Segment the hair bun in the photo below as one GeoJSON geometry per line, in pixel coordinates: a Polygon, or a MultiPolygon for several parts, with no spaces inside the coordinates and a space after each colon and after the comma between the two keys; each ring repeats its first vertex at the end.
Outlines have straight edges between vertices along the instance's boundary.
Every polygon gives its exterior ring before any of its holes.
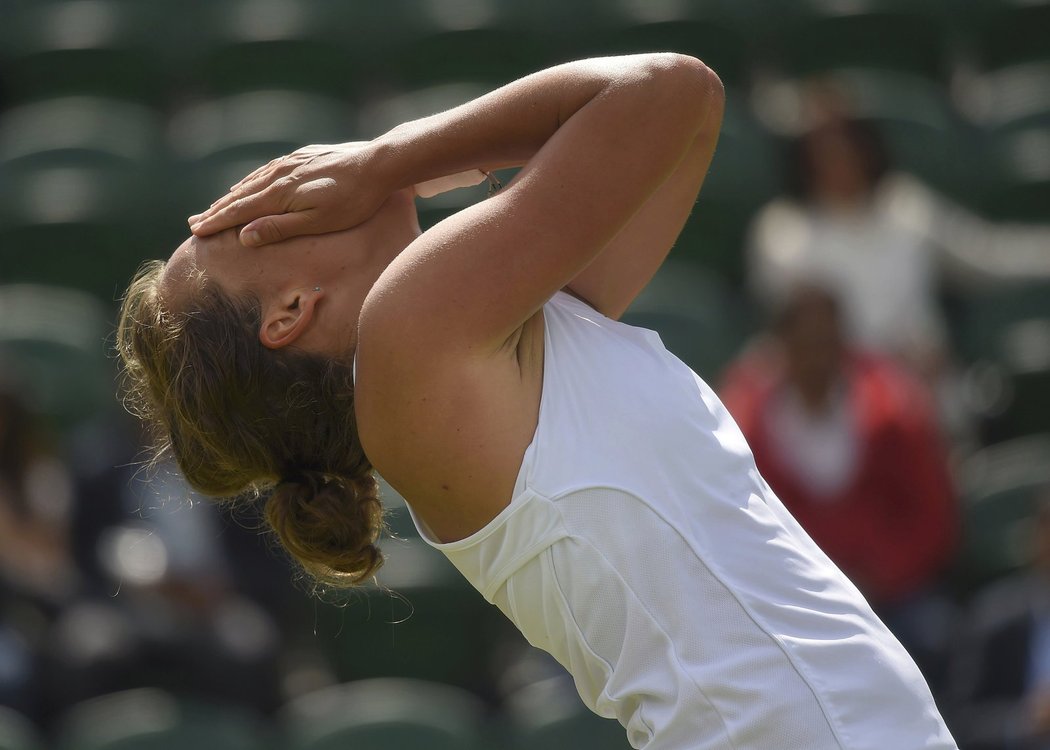
{"type": "Polygon", "coordinates": [[[383,562],[380,550],[375,546],[382,529],[382,509],[378,496],[378,484],[370,472],[358,477],[347,477],[315,471],[304,470],[290,473],[277,484],[266,504],[265,515],[283,545],[311,576],[326,584],[341,586],[357,584],[373,575],[383,562]]]}

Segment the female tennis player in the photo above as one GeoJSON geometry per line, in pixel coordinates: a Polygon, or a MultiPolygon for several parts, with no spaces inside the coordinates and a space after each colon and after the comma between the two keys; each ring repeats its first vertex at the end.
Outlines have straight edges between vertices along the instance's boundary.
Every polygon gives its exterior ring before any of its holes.
{"type": "Polygon", "coordinates": [[[919,671],[854,588],[804,533],[761,479],[740,432],[707,385],[663,347],[657,335],[616,321],[659,267],[689,214],[712,157],[722,117],[723,93],[717,76],[696,59],[671,53],[578,61],[533,74],[451,110],[402,125],[370,142],[304,149],[260,168],[190,224],[193,234],[166,263],[154,262],[139,272],[124,301],[118,337],[135,405],[154,422],[191,485],[214,497],[262,493],[269,521],[291,554],[323,583],[357,583],[377,570],[381,512],[372,467],[407,499],[420,532],[537,645],[566,665],[588,707],[622,723],[634,748],[955,749],[919,671]],[[512,165],[523,167],[506,189],[420,233],[413,204],[414,186],[512,165]]]}

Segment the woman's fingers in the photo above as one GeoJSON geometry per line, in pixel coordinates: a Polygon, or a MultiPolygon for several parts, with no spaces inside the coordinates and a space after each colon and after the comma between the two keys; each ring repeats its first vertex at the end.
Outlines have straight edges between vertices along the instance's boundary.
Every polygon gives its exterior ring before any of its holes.
{"type": "Polygon", "coordinates": [[[245,224],[261,216],[266,216],[283,210],[272,190],[265,190],[242,198],[234,199],[224,205],[212,208],[197,217],[195,222],[191,216],[191,231],[197,236],[207,236],[241,224],[245,224]]]}
{"type": "Polygon", "coordinates": [[[242,200],[252,194],[242,190],[229,192],[211,204],[208,209],[198,214],[188,217],[188,222],[192,228],[195,225],[210,219],[219,212],[225,209],[230,205],[237,201],[242,200]]]}
{"type": "Polygon", "coordinates": [[[206,220],[210,219],[213,215],[238,201],[264,191],[279,180],[289,175],[296,168],[296,164],[289,163],[287,156],[272,161],[258,168],[230,188],[228,192],[215,201],[203,212],[188,217],[188,223],[192,226],[206,220]]]}
{"type": "Polygon", "coordinates": [[[289,213],[284,213],[262,217],[251,222],[242,229],[240,236],[242,244],[252,247],[256,247],[315,232],[317,227],[312,226],[315,220],[315,208],[289,213]]]}
{"type": "Polygon", "coordinates": [[[230,187],[229,192],[235,192],[243,186],[257,178],[264,173],[269,171],[275,167],[285,157],[276,158],[257,168],[230,187]]]}

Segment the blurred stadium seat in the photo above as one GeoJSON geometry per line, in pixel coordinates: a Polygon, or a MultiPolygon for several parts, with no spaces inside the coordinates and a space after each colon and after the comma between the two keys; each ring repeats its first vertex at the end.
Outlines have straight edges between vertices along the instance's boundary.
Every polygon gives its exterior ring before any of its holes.
{"type": "Polygon", "coordinates": [[[184,161],[227,160],[233,158],[249,158],[266,160],[311,143],[334,143],[352,139],[350,110],[342,100],[301,91],[276,89],[247,92],[199,102],[187,106],[174,113],[170,123],[171,146],[175,158],[184,161]]]}
{"type": "Polygon", "coordinates": [[[968,10],[970,21],[970,31],[980,66],[986,69],[995,69],[1033,60],[1050,61],[1050,45],[1047,41],[1047,30],[1050,26],[1050,2],[1046,0],[975,0],[968,10]]]}
{"type": "Polygon", "coordinates": [[[0,59],[4,89],[13,100],[20,101],[73,93],[98,95],[154,103],[162,103],[170,92],[168,42],[173,40],[170,22],[153,4],[131,0],[41,0],[37,2],[12,3],[5,11],[5,28],[0,34],[3,44],[0,59]]]}
{"type": "Polygon", "coordinates": [[[152,194],[142,170],[137,166],[124,168],[52,166],[6,172],[0,181],[0,277],[9,282],[30,282],[62,285],[90,292],[112,304],[141,258],[147,256],[149,221],[153,208],[148,199],[152,194]]]}
{"type": "Polygon", "coordinates": [[[0,114],[0,174],[24,167],[90,165],[125,165],[148,164],[158,158],[163,146],[163,129],[160,115],[149,107],[107,98],[84,96],[63,96],[38,101],[9,109],[0,114]]]}
{"type": "Polygon", "coordinates": [[[738,6],[721,0],[702,0],[690,2],[675,0],[616,0],[600,10],[601,22],[582,40],[583,52],[602,55],[654,51],[675,51],[695,55],[711,66],[727,85],[743,85],[747,81],[751,52],[747,32],[739,23],[738,6]]]}
{"type": "Polygon", "coordinates": [[[922,75],[935,79],[946,78],[948,50],[947,28],[940,13],[940,3],[934,0],[806,0],[798,3],[781,3],[775,10],[769,2],[764,6],[778,16],[781,24],[770,41],[773,58],[785,72],[794,75],[807,75],[844,67],[876,67],[922,75]]]}
{"type": "Polygon", "coordinates": [[[44,745],[36,729],[27,718],[23,716],[13,709],[0,705],[0,750],[42,750],[44,745]]]}
{"type": "Polygon", "coordinates": [[[1047,60],[1027,62],[998,69],[977,77],[967,91],[964,105],[971,117],[982,127],[995,131],[1005,131],[1036,126],[1050,126],[1050,51],[1047,60]]]}
{"type": "Polygon", "coordinates": [[[93,296],[62,288],[31,285],[0,285],[0,364],[5,375],[24,387],[33,408],[57,427],[68,427],[116,408],[114,374],[106,349],[106,339],[110,332],[108,310],[93,296]]]}
{"type": "Polygon", "coordinates": [[[955,348],[971,364],[970,377],[972,400],[986,421],[987,437],[993,441],[1050,430],[1050,284],[1034,283],[971,295],[961,302],[954,326],[955,348]]]}
{"type": "Polygon", "coordinates": [[[617,721],[600,717],[587,709],[574,689],[570,679],[553,678],[529,684],[519,689],[507,698],[506,712],[514,750],[533,750],[539,748],[547,750],[626,750],[630,748],[625,730],[617,721]]]}
{"type": "Polygon", "coordinates": [[[135,266],[148,246],[159,204],[163,182],[153,182],[162,161],[163,132],[158,114],[148,107],[113,99],[69,96],[37,101],[5,111],[0,120],[0,277],[9,282],[30,282],[65,285],[91,292],[103,299],[112,302],[135,266]]]}
{"type": "Polygon", "coordinates": [[[203,750],[260,750],[265,747],[260,725],[253,717],[239,713],[231,708],[185,701],[158,689],[141,688],[94,698],[76,705],[65,715],[60,724],[55,750],[186,750],[191,747],[203,750]]]}
{"type": "Polygon", "coordinates": [[[147,257],[150,245],[148,217],[152,209],[147,200],[152,194],[140,170],[60,167],[53,167],[21,172],[0,183],[0,195],[5,202],[0,214],[0,275],[5,281],[57,284],[87,291],[110,303],[114,303],[141,257],[147,257]]]}
{"type": "Polygon", "coordinates": [[[340,4],[317,0],[210,0],[189,5],[187,9],[193,27],[183,43],[179,63],[188,89],[197,95],[214,96],[263,89],[296,89],[350,100],[355,92],[350,40],[338,36],[333,28],[331,12],[340,4]]]}
{"type": "Polygon", "coordinates": [[[465,81],[484,82],[490,88],[542,68],[554,61],[546,36],[521,23],[508,10],[511,4],[493,0],[395,0],[364,11],[356,4],[347,4],[344,24],[352,29],[362,23],[381,31],[371,42],[355,39],[362,49],[367,49],[369,59],[361,62],[369,78],[384,82],[388,89],[414,89],[449,81],[465,81]]]}
{"type": "Polygon", "coordinates": [[[484,710],[480,701],[468,693],[451,686],[406,679],[375,679],[343,684],[320,690],[297,698],[282,710],[279,716],[284,732],[283,750],[484,750],[489,746],[483,743],[484,710]]]}
{"type": "Polygon", "coordinates": [[[984,211],[994,219],[1037,222],[1046,222],[1050,213],[1050,123],[998,130],[989,135],[988,147],[989,165],[993,180],[982,198],[984,211]]]}
{"type": "Polygon", "coordinates": [[[957,572],[959,585],[965,591],[970,591],[1025,564],[1032,550],[1029,535],[1037,507],[1038,494],[1050,485],[1050,433],[1016,439],[987,447],[967,459],[961,470],[961,488],[963,495],[963,541],[957,572]]]}

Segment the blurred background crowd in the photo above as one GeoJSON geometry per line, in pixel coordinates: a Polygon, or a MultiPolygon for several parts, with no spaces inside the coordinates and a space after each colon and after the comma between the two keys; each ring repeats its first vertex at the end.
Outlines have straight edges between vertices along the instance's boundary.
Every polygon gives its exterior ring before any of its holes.
{"type": "MultiPolygon", "coordinates": [[[[564,673],[531,648],[417,536],[396,493],[386,488],[391,537],[378,583],[342,598],[311,599],[246,504],[221,509],[188,493],[173,466],[149,466],[138,426],[121,410],[110,344],[119,296],[139,261],[168,255],[187,234],[185,222],[256,165],[306,144],[367,139],[404,120],[451,106],[529,71],[583,56],[664,49],[695,54],[716,69],[728,89],[723,136],[701,198],[671,258],[625,319],[660,331],[666,344],[717,388],[747,436],[764,476],[814,538],[857,584],[922,667],[961,747],[976,750],[1050,747],[1050,3],[1045,0],[0,0],[0,748],[308,748],[461,747],[626,748],[619,726],[586,715],[564,673]]],[[[482,195],[465,189],[419,204],[424,228],[482,195]]]]}

